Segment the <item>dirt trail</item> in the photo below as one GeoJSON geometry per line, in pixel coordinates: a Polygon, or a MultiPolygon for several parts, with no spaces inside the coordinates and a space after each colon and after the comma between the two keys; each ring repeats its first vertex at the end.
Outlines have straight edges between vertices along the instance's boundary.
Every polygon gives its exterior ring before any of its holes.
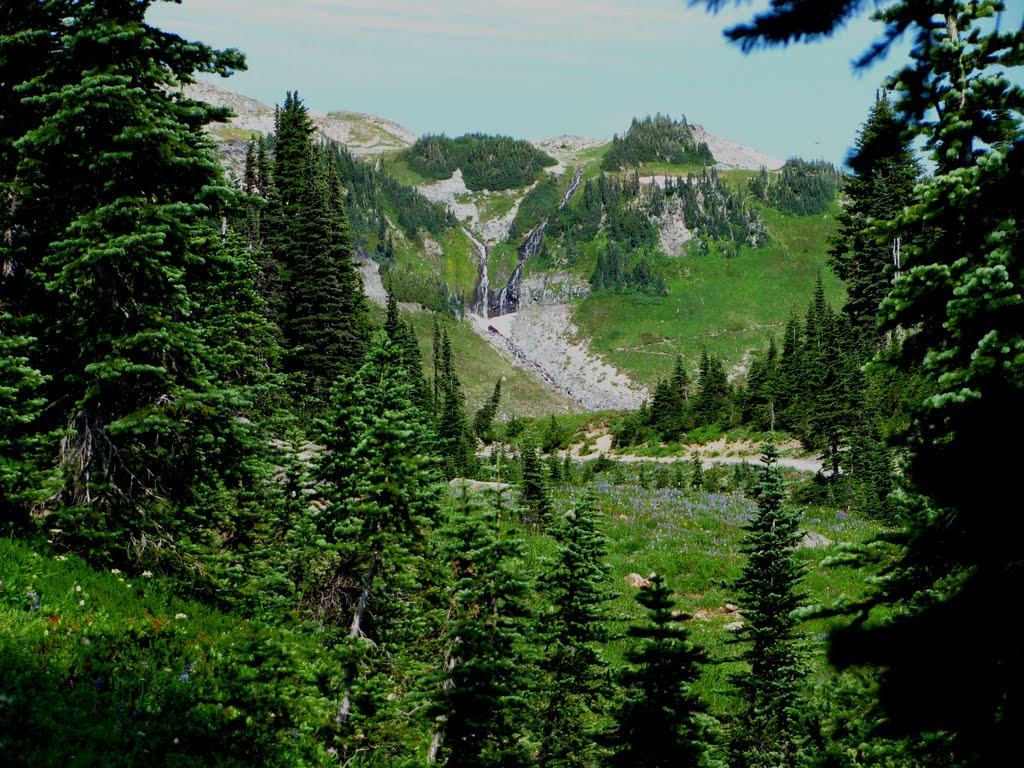
{"type": "MultiPolygon", "coordinates": [[[[575,445],[570,450],[570,455],[577,460],[583,462],[594,460],[601,454],[612,460],[626,463],[645,462],[662,463],[666,464],[700,459],[703,467],[708,468],[716,464],[760,464],[760,454],[757,444],[745,442],[727,442],[723,439],[715,442],[689,448],[687,454],[682,456],[654,457],[625,453],[612,453],[612,435],[602,434],[595,437],[590,453],[582,456],[578,454],[583,445],[575,445]]],[[[822,470],[822,462],[814,458],[794,458],[782,456],[777,461],[778,466],[809,472],[816,473],[822,470]]],[[[795,445],[786,444],[778,446],[782,449],[794,447],[795,445]]]]}

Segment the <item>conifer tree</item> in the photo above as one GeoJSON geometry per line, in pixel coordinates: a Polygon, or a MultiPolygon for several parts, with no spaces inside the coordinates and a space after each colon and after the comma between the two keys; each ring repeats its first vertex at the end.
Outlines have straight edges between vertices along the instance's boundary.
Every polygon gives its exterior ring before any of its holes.
{"type": "Polygon", "coordinates": [[[353,652],[344,674],[342,697],[336,718],[341,729],[353,714],[358,692],[355,687],[360,661],[370,651],[366,638],[380,639],[386,634],[385,617],[410,604],[409,596],[419,590],[427,534],[437,521],[439,505],[439,476],[430,449],[426,415],[413,404],[412,386],[398,350],[381,333],[375,340],[365,364],[353,377],[343,377],[333,389],[331,421],[325,427],[325,455],[318,474],[327,482],[328,506],[315,522],[334,570],[325,571],[324,578],[350,580],[357,584],[346,615],[338,618],[339,623],[348,625],[347,635],[353,652]],[[389,604],[385,595],[406,594],[401,602],[389,604]]]}
{"type": "Polygon", "coordinates": [[[546,701],[541,716],[539,766],[586,766],[594,763],[596,745],[590,725],[610,694],[607,664],[599,648],[609,637],[609,602],[613,595],[608,591],[607,543],[598,529],[599,518],[593,497],[585,494],[575,501],[571,510],[552,532],[558,547],[555,563],[543,577],[541,585],[549,606],[548,613],[540,617],[539,632],[545,647],[539,669],[545,674],[546,701]]]}
{"type": "Polygon", "coordinates": [[[798,764],[797,704],[800,682],[804,674],[798,649],[793,614],[802,601],[799,586],[804,571],[794,553],[800,537],[798,513],[784,504],[784,488],[777,464],[778,454],[774,444],[764,445],[760,481],[755,491],[759,511],[747,526],[741,549],[748,557],[735,586],[737,598],[745,622],[738,635],[751,643],[741,656],[750,668],[734,678],[743,701],[732,746],[734,764],[745,766],[794,766],[798,764]]]}
{"type": "Polygon", "coordinates": [[[529,606],[532,585],[523,564],[522,543],[499,532],[495,508],[481,505],[463,488],[456,502],[456,509],[445,531],[446,550],[454,575],[446,638],[451,647],[442,677],[438,709],[442,725],[430,754],[442,753],[449,768],[481,768],[528,765],[533,749],[528,731],[529,695],[528,658],[524,656],[527,629],[535,616],[529,606]]]}
{"type": "Polygon", "coordinates": [[[494,440],[493,423],[499,407],[501,395],[501,378],[496,383],[491,396],[487,403],[478,411],[473,420],[473,433],[486,444],[494,440]]]}
{"type": "Polygon", "coordinates": [[[313,123],[297,93],[288,92],[283,106],[276,112],[273,178],[273,197],[265,215],[266,241],[274,257],[283,289],[282,304],[279,308],[292,374],[299,395],[315,408],[326,402],[329,389],[340,374],[354,372],[365,349],[368,332],[361,282],[353,261],[351,237],[342,203],[336,167],[329,154],[313,143],[313,123]]]}
{"type": "Polygon", "coordinates": [[[874,332],[881,301],[888,293],[892,278],[899,266],[903,235],[889,231],[889,237],[874,229],[874,222],[894,221],[913,201],[913,190],[922,172],[902,122],[898,120],[884,90],[877,96],[870,113],[857,138],[855,149],[848,162],[854,173],[845,179],[842,191],[847,200],[838,217],[839,229],[830,248],[830,265],[847,286],[847,301],[844,310],[856,328],[874,332]]]}
{"type": "Polygon", "coordinates": [[[614,712],[615,726],[605,739],[612,752],[607,764],[615,768],[698,768],[707,749],[701,715],[703,706],[692,689],[706,655],[690,641],[688,631],[672,617],[673,603],[670,590],[661,576],[651,573],[651,586],[638,591],[637,600],[647,611],[647,622],[630,628],[628,635],[635,642],[626,652],[626,665],[619,677],[622,693],[614,712]]]}
{"type": "Polygon", "coordinates": [[[548,478],[536,446],[530,439],[525,439],[521,446],[520,462],[522,467],[521,497],[523,505],[529,513],[529,520],[535,524],[546,524],[550,519],[552,512],[548,483],[548,478]]]}
{"type": "Polygon", "coordinates": [[[705,346],[702,350],[697,394],[693,403],[693,418],[699,424],[705,425],[718,423],[725,425],[730,418],[729,385],[723,362],[719,357],[710,355],[705,346]]]}
{"type": "Polygon", "coordinates": [[[250,428],[236,417],[241,394],[215,381],[216,360],[205,340],[198,304],[213,276],[203,268],[211,217],[229,212],[225,204],[232,199],[202,129],[206,123],[226,118],[226,111],[192,101],[180,92],[197,71],[226,74],[243,65],[237,51],[219,52],[144,24],[146,2],[33,3],[31,14],[53,26],[28,30],[13,41],[3,32],[2,52],[34,53],[18,66],[37,67],[20,98],[32,96],[4,115],[24,117],[0,139],[6,199],[0,304],[12,315],[15,335],[37,339],[28,347],[29,366],[46,376],[40,395],[49,403],[36,422],[39,436],[63,432],[61,443],[47,445],[60,479],[49,501],[70,541],[100,558],[123,558],[126,548],[153,558],[185,558],[188,537],[210,531],[227,477],[239,470],[237,447],[251,440],[250,428]]]}

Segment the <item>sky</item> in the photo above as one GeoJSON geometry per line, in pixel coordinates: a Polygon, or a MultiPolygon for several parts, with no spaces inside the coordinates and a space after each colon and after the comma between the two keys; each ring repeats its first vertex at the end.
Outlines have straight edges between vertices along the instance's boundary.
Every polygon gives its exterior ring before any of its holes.
{"type": "Polygon", "coordinates": [[[866,72],[854,73],[851,62],[877,37],[881,27],[867,19],[856,20],[827,42],[745,54],[722,37],[723,29],[753,13],[747,2],[714,16],[681,0],[182,0],[181,4],[155,2],[147,21],[161,28],[221,48],[240,48],[247,56],[248,70],[218,84],[267,104],[282,103],[286,91],[297,90],[308,109],[361,111],[393,120],[420,134],[481,132],[536,139],[566,134],[604,138],[626,131],[632,117],[660,113],[702,124],[712,134],[733,139],[781,159],[796,156],[842,164],[866,116],[878,87],[901,62],[905,51],[898,50],[866,72]]]}

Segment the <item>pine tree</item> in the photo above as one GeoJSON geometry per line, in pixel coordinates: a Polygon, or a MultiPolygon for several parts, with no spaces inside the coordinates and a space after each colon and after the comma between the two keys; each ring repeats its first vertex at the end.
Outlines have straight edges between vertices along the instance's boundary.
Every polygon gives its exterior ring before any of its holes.
{"type": "Polygon", "coordinates": [[[501,378],[496,382],[491,396],[487,403],[478,411],[473,420],[473,432],[479,439],[488,444],[494,440],[493,427],[493,422],[496,417],[501,397],[501,378]]]}
{"type": "Polygon", "coordinates": [[[695,768],[701,765],[706,748],[704,729],[701,719],[702,705],[692,689],[706,655],[689,641],[689,632],[672,617],[674,602],[664,579],[655,573],[650,575],[651,586],[638,591],[637,600],[647,611],[647,623],[631,627],[627,635],[635,642],[626,652],[626,666],[618,678],[623,691],[614,713],[616,726],[604,739],[613,752],[607,763],[614,768],[695,768]]]}
{"type": "Polygon", "coordinates": [[[548,483],[548,478],[536,446],[530,439],[525,439],[522,444],[520,450],[520,458],[522,469],[521,495],[522,503],[528,513],[528,520],[534,524],[546,524],[550,519],[552,512],[548,483]]]}
{"type": "Polygon", "coordinates": [[[528,660],[524,655],[527,633],[534,616],[529,606],[532,586],[523,565],[522,543],[499,532],[496,512],[491,506],[483,507],[463,488],[456,502],[456,509],[444,533],[448,558],[454,574],[446,638],[450,648],[441,681],[441,695],[437,706],[442,724],[431,753],[441,752],[450,768],[481,768],[528,765],[531,748],[527,729],[529,695],[528,660]]]}
{"type": "Polygon", "coordinates": [[[857,329],[874,331],[880,303],[888,292],[902,245],[902,235],[878,240],[882,233],[873,230],[873,222],[893,221],[913,200],[913,190],[922,172],[902,123],[898,120],[884,91],[878,95],[867,120],[857,138],[855,149],[848,162],[854,174],[845,178],[843,192],[847,200],[838,217],[839,228],[830,250],[830,265],[847,286],[847,301],[844,310],[857,329]]]}
{"type": "MultiPolygon", "coordinates": [[[[899,547],[900,557],[887,560],[873,598],[864,608],[865,620],[833,637],[832,658],[844,665],[876,664],[882,668],[879,697],[894,731],[912,734],[946,732],[959,765],[998,766],[1016,751],[1016,738],[1024,722],[1024,665],[1013,633],[948,633],[966,615],[991,615],[1021,592],[1024,573],[1018,545],[1022,529],[1020,515],[1003,515],[1007,498],[1013,498],[1016,457],[1013,452],[991,455],[977,447],[990,444],[994,433],[1017,434],[1024,425],[1024,412],[1019,407],[1024,378],[1020,358],[1024,343],[1022,255],[1019,200],[1024,199],[1024,90],[1006,75],[1021,64],[1024,30],[1003,28],[998,19],[1007,6],[998,0],[938,2],[887,1],[871,9],[886,26],[880,42],[863,54],[862,66],[877,60],[900,38],[913,40],[908,63],[892,78],[893,107],[908,135],[922,137],[935,169],[933,177],[922,183],[918,201],[880,233],[890,238],[905,235],[911,244],[902,255],[902,272],[882,306],[884,330],[906,329],[899,366],[922,374],[930,394],[914,406],[912,422],[899,441],[905,452],[901,508],[907,529],[888,538],[899,547]],[[885,606],[890,622],[868,621],[873,606],[885,606]],[[965,483],[963,478],[986,478],[984,482],[965,483]]],[[[781,4],[728,33],[747,48],[827,35],[870,5],[831,0],[781,4]]]]}
{"type": "Polygon", "coordinates": [[[325,572],[325,578],[350,580],[356,584],[347,613],[337,621],[346,625],[353,658],[348,662],[337,717],[339,728],[345,729],[357,703],[356,678],[360,662],[370,651],[366,638],[380,639],[387,633],[387,616],[402,613],[401,606],[410,604],[409,595],[418,591],[427,534],[439,516],[439,475],[430,451],[430,435],[425,414],[413,404],[412,386],[398,350],[382,334],[375,338],[366,362],[356,375],[340,379],[333,390],[331,419],[324,430],[326,451],[318,475],[329,484],[325,493],[329,504],[314,523],[337,570],[325,572]],[[384,596],[404,592],[404,600],[389,605],[384,596]]]}
{"type": "Polygon", "coordinates": [[[537,763],[542,766],[587,766],[593,764],[596,746],[590,725],[609,695],[608,666],[601,652],[601,644],[608,640],[610,615],[608,605],[613,595],[608,591],[607,543],[598,529],[599,518],[593,497],[585,494],[575,501],[572,509],[552,532],[558,547],[555,563],[542,578],[541,585],[550,607],[538,624],[545,647],[539,669],[546,674],[546,702],[540,718],[540,757],[537,763]]]}
{"type": "Polygon", "coordinates": [[[279,310],[290,362],[289,366],[298,394],[316,409],[326,402],[328,390],[340,374],[354,372],[365,349],[368,331],[362,286],[353,261],[351,237],[342,203],[336,166],[329,154],[313,143],[314,126],[298,94],[288,92],[284,105],[276,112],[273,181],[273,198],[266,212],[264,230],[283,288],[283,304],[279,310]]]}
{"type": "Polygon", "coordinates": [[[797,706],[800,681],[804,674],[797,645],[793,613],[801,603],[799,586],[804,572],[794,552],[800,537],[798,513],[784,504],[784,488],[777,463],[778,454],[774,444],[764,445],[760,481],[755,491],[759,511],[747,526],[742,548],[747,560],[735,585],[737,600],[745,620],[738,637],[751,643],[741,656],[750,668],[734,678],[743,702],[732,747],[735,764],[745,766],[797,766],[797,706]]]}
{"type": "Polygon", "coordinates": [[[49,442],[50,464],[58,466],[59,482],[47,501],[70,542],[98,558],[123,558],[126,549],[171,563],[189,557],[189,541],[212,533],[227,477],[240,471],[238,447],[252,441],[251,429],[235,416],[243,396],[214,380],[217,360],[206,342],[198,303],[216,277],[203,268],[212,217],[225,213],[232,198],[202,130],[205,123],[226,118],[226,111],[188,100],[179,90],[197,71],[226,74],[243,65],[237,51],[219,52],[144,24],[150,1],[141,2],[32,4],[35,20],[53,25],[28,31],[13,41],[4,33],[0,51],[45,54],[45,60],[29,57],[17,66],[37,69],[21,93],[23,104],[4,116],[21,115],[20,135],[3,133],[4,209],[4,275],[0,283],[0,304],[12,315],[14,335],[36,339],[28,347],[29,366],[46,377],[39,394],[48,402],[36,423],[39,436],[63,432],[60,444],[49,442]]]}
{"type": "Polygon", "coordinates": [[[726,425],[730,419],[729,385],[723,362],[719,357],[710,355],[705,346],[702,350],[697,394],[693,403],[693,418],[698,424],[705,425],[715,424],[726,425]]]}

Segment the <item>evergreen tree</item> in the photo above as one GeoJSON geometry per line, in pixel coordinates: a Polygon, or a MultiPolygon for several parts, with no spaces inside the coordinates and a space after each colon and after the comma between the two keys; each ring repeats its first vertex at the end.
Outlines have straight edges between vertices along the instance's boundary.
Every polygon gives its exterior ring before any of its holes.
{"type": "Polygon", "coordinates": [[[903,239],[901,235],[879,241],[882,233],[874,230],[874,222],[894,221],[913,200],[913,191],[921,172],[903,124],[897,119],[886,93],[878,95],[867,120],[857,138],[855,150],[847,162],[855,174],[844,179],[843,192],[847,199],[838,216],[839,228],[830,250],[830,265],[847,286],[847,301],[844,310],[857,328],[872,331],[876,325],[879,306],[888,292],[892,278],[897,268],[903,239]]]}
{"type": "Polygon", "coordinates": [[[609,639],[609,613],[608,568],[603,561],[607,554],[607,543],[598,529],[599,518],[593,497],[585,495],[576,500],[572,509],[552,532],[559,549],[553,566],[544,576],[541,584],[550,607],[547,614],[541,617],[539,629],[545,648],[540,668],[546,675],[546,701],[541,717],[539,766],[588,766],[594,763],[596,745],[591,725],[609,694],[608,666],[600,650],[600,645],[609,639]]]}
{"type": "MultiPolygon", "coordinates": [[[[998,514],[1012,496],[1016,457],[1010,453],[993,456],[977,447],[990,444],[996,424],[1001,434],[1017,434],[1024,425],[1024,412],[1019,407],[1024,378],[1020,357],[1024,344],[1022,253],[1019,202],[1024,196],[1024,90],[1006,75],[1021,64],[1024,30],[1005,30],[998,20],[1006,5],[998,0],[945,2],[890,0],[872,9],[886,26],[881,41],[862,56],[861,65],[875,61],[899,38],[912,38],[910,61],[893,77],[894,109],[909,135],[923,137],[936,172],[922,186],[918,200],[884,233],[886,237],[907,236],[902,271],[883,304],[884,329],[907,329],[899,365],[921,373],[931,393],[914,407],[912,423],[900,440],[906,454],[902,508],[907,530],[889,538],[900,547],[900,557],[887,560],[877,592],[865,607],[864,620],[833,638],[832,658],[845,665],[872,663],[883,668],[879,696],[893,730],[912,734],[948,732],[959,765],[997,766],[1016,751],[1016,736],[1024,722],[1024,665],[1013,634],[969,633],[951,637],[948,630],[966,615],[989,615],[1022,591],[1024,571],[1018,545],[1022,527],[1019,516],[998,514]],[[869,620],[875,605],[887,606],[888,622],[869,620]],[[971,477],[988,478],[984,483],[964,483],[971,477]]],[[[747,47],[827,35],[870,4],[832,0],[778,5],[728,33],[747,47]]]]}
{"type": "Polygon", "coordinates": [[[523,560],[522,543],[500,533],[494,508],[482,506],[463,488],[456,502],[456,509],[445,531],[446,552],[454,574],[446,638],[450,648],[441,682],[439,706],[441,726],[430,756],[442,753],[449,768],[482,768],[527,765],[532,748],[527,730],[529,695],[528,659],[524,656],[527,630],[534,617],[530,608],[531,586],[523,560]]]}
{"type": "Polygon", "coordinates": [[[421,587],[427,532],[436,524],[439,511],[439,475],[430,451],[430,433],[424,412],[413,404],[413,389],[400,353],[382,334],[376,338],[364,365],[354,376],[341,378],[333,390],[331,419],[324,429],[325,454],[318,473],[326,483],[327,507],[313,523],[326,549],[323,578],[355,585],[345,614],[337,619],[346,629],[352,656],[346,667],[337,722],[342,729],[349,728],[358,695],[356,680],[360,663],[371,650],[367,638],[380,642],[387,632],[386,617],[402,614],[402,605],[412,611],[411,598],[421,587]],[[404,599],[389,605],[385,596],[402,593],[404,599]]]}
{"type": "Polygon", "coordinates": [[[228,113],[184,97],[180,89],[198,72],[227,74],[243,64],[237,51],[218,52],[144,23],[148,2],[35,3],[19,20],[52,25],[2,36],[1,54],[27,57],[5,73],[36,72],[30,83],[16,83],[22,104],[6,111],[0,146],[6,198],[0,303],[10,315],[13,336],[36,339],[27,347],[28,367],[44,375],[39,395],[48,403],[34,422],[40,437],[62,432],[63,440],[45,445],[59,480],[47,501],[70,542],[98,558],[123,559],[125,551],[170,562],[191,558],[189,541],[212,535],[230,477],[243,471],[238,459],[254,438],[248,424],[236,417],[245,395],[215,380],[218,362],[206,342],[199,302],[218,277],[203,267],[211,234],[209,219],[227,212],[234,193],[226,186],[202,127],[228,113]]]}
{"type": "Polygon", "coordinates": [[[696,767],[701,765],[706,746],[701,714],[703,708],[692,687],[699,675],[705,655],[691,643],[687,630],[672,617],[674,602],[662,576],[651,574],[651,587],[637,591],[637,600],[647,611],[647,623],[629,628],[628,636],[635,642],[625,653],[626,665],[619,677],[622,693],[614,714],[616,725],[605,740],[612,751],[608,764],[614,768],[631,768],[696,767]]]}
{"type": "Polygon", "coordinates": [[[365,349],[368,332],[361,282],[353,261],[351,238],[343,206],[336,165],[313,141],[314,126],[298,94],[289,92],[276,114],[273,177],[273,198],[266,212],[264,230],[284,290],[279,309],[290,362],[289,366],[299,394],[315,408],[325,403],[329,389],[340,374],[354,372],[365,349]]]}
{"type": "Polygon", "coordinates": [[[535,524],[546,524],[550,519],[552,512],[547,474],[545,470],[536,446],[530,439],[525,439],[520,447],[522,472],[521,495],[522,503],[529,515],[529,521],[535,524]]]}
{"type": "Polygon", "coordinates": [[[714,424],[727,425],[730,420],[730,390],[723,362],[719,357],[710,355],[705,346],[702,350],[697,394],[693,403],[693,418],[697,424],[705,425],[714,424]]]}
{"type": "Polygon", "coordinates": [[[734,587],[745,622],[738,635],[751,643],[741,656],[750,668],[733,678],[744,701],[732,746],[734,764],[745,766],[794,766],[798,764],[797,741],[797,706],[800,681],[804,675],[798,650],[793,613],[800,605],[799,585],[804,571],[794,553],[800,537],[798,513],[784,504],[784,488],[777,463],[778,455],[774,445],[769,443],[763,448],[761,477],[755,492],[759,511],[748,525],[741,549],[748,558],[734,587]]]}
{"type": "Polygon", "coordinates": [[[496,382],[491,396],[487,403],[478,411],[473,420],[473,433],[482,441],[488,444],[494,440],[493,427],[493,422],[497,414],[501,396],[501,379],[496,382]]]}

